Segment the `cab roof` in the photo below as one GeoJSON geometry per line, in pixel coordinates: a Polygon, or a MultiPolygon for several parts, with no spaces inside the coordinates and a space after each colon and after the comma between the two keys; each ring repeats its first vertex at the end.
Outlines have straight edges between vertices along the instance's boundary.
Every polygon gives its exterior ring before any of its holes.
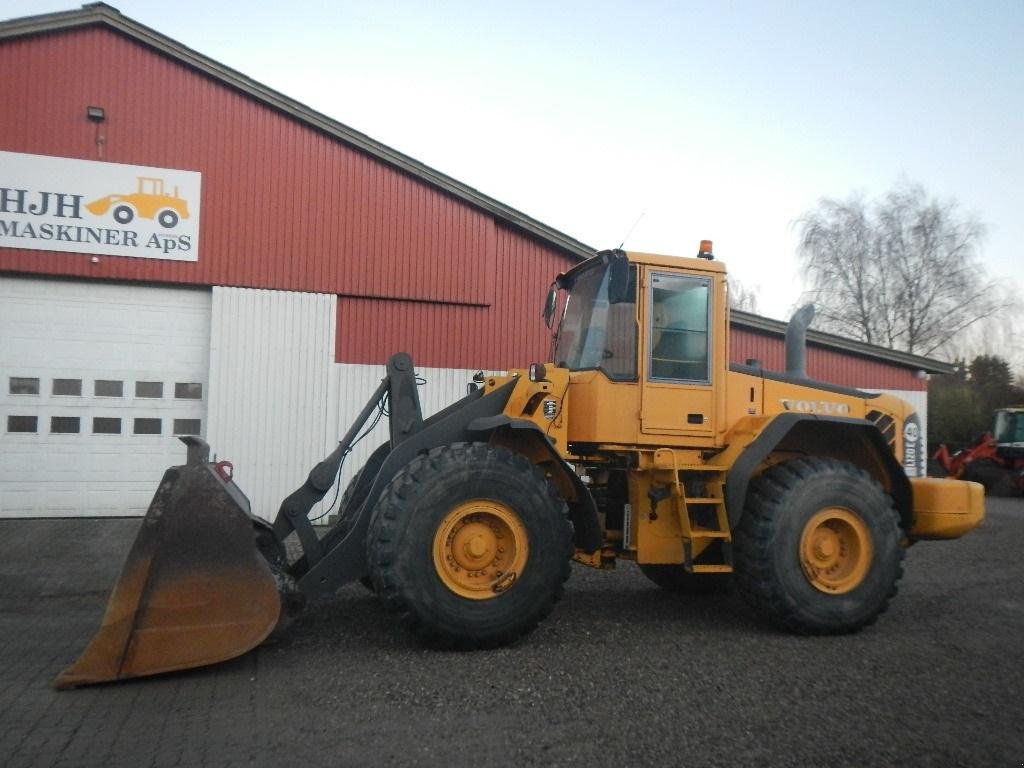
{"type": "Polygon", "coordinates": [[[590,268],[598,262],[608,263],[612,259],[624,259],[633,264],[676,269],[691,272],[698,272],[718,274],[726,274],[726,269],[724,263],[708,259],[683,257],[635,252],[628,252],[617,249],[611,249],[599,252],[562,273],[557,276],[556,283],[563,286],[574,280],[576,275],[590,268]]]}
{"type": "Polygon", "coordinates": [[[625,252],[630,262],[650,266],[663,267],[693,271],[719,273],[723,274],[727,271],[724,263],[711,259],[698,258],[664,255],[639,252],[625,252]]]}

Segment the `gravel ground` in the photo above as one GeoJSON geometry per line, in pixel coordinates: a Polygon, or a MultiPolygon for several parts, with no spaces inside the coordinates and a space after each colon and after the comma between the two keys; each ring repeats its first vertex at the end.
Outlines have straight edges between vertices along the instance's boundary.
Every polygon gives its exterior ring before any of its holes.
{"type": "Polygon", "coordinates": [[[679,598],[658,590],[630,563],[609,574],[576,567],[561,604],[536,633],[512,648],[477,653],[442,653],[422,649],[361,586],[352,585],[306,612],[282,643],[212,668],[56,694],[48,682],[85,647],[138,524],[138,520],[0,521],[0,764],[11,766],[163,766],[414,765],[489,766],[646,764],[724,766],[1019,766],[1024,764],[1024,650],[1024,500],[992,499],[984,527],[958,542],[920,544],[909,551],[899,596],[876,625],[855,636],[807,639],[780,634],[756,622],[736,597],[679,598]]]}

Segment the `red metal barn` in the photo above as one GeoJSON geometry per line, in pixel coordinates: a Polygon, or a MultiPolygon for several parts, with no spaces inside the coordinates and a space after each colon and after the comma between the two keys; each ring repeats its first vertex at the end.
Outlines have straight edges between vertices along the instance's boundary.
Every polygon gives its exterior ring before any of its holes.
{"type": "MultiPolygon", "coordinates": [[[[7,74],[0,98],[0,310],[0,516],[142,514],[163,469],[184,457],[174,434],[203,434],[217,453],[232,460],[257,512],[267,516],[333,443],[381,376],[381,364],[392,351],[410,351],[428,382],[421,394],[428,412],[458,398],[475,369],[498,370],[546,358],[550,338],[538,315],[542,296],[553,275],[593,253],[590,247],[97,3],[78,10],[0,22],[0,70],[7,74]]],[[[941,363],[811,332],[810,375],[841,384],[908,393],[924,416],[925,372],[945,371],[941,363]]],[[[782,323],[736,312],[731,341],[733,359],[760,358],[768,368],[781,368],[782,323]]],[[[372,434],[349,461],[342,482],[376,443],[372,434]]]]}

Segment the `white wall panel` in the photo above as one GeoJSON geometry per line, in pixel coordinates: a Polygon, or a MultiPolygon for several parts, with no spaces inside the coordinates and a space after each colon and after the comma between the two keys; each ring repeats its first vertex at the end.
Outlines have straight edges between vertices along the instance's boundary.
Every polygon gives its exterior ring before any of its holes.
{"type": "Polygon", "coordinates": [[[321,459],[333,439],[334,411],[330,396],[330,371],[333,366],[336,304],[335,295],[214,287],[211,329],[208,443],[218,458],[233,462],[236,481],[249,498],[255,513],[272,520],[283,498],[303,483],[310,469],[321,459]]]}

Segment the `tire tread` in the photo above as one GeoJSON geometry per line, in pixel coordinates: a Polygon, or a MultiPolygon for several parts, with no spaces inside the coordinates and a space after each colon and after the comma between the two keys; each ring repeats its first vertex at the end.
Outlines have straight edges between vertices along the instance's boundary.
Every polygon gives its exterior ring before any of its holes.
{"type": "Polygon", "coordinates": [[[542,471],[523,456],[506,449],[483,443],[455,443],[431,449],[414,459],[393,479],[377,502],[367,540],[368,561],[375,590],[385,601],[389,609],[398,616],[402,624],[431,646],[462,650],[491,648],[513,643],[530,632],[548,615],[561,596],[562,586],[571,573],[572,529],[566,504],[542,471]],[[412,601],[404,589],[398,567],[399,550],[404,532],[414,514],[420,487],[427,479],[469,467],[483,466],[502,466],[504,471],[518,477],[521,483],[532,483],[542,487],[557,515],[557,527],[564,542],[564,552],[556,585],[522,622],[500,633],[481,635],[465,629],[457,634],[436,626],[420,605],[412,601]]]}
{"type": "Polygon", "coordinates": [[[872,624],[886,609],[898,590],[898,581],[902,577],[904,552],[903,547],[897,547],[896,574],[888,591],[877,610],[851,623],[838,623],[827,625],[809,620],[775,577],[772,565],[775,538],[787,495],[797,490],[800,485],[821,474],[836,474],[857,480],[868,493],[875,495],[874,503],[885,505],[889,513],[882,523],[894,527],[893,535],[898,535],[899,515],[893,507],[893,501],[867,472],[847,462],[828,458],[808,457],[788,461],[771,468],[751,482],[743,517],[734,537],[735,578],[738,590],[748,604],[758,613],[780,628],[799,634],[840,634],[854,632],[872,624]]]}

